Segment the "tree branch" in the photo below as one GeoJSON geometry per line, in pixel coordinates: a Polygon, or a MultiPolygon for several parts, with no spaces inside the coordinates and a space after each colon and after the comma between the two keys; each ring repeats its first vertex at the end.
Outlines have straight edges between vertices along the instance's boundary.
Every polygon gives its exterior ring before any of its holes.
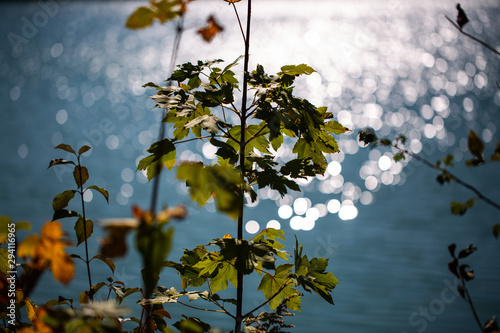
{"type": "Polygon", "coordinates": [[[484,195],[476,188],[468,183],[462,180],[455,175],[449,171],[434,164],[416,154],[413,153],[406,149],[401,148],[396,145],[391,145],[396,149],[405,154],[422,162],[429,167],[446,173],[451,176],[453,180],[459,184],[475,193],[478,197],[480,199],[497,209],[500,210],[500,205],[495,202],[484,195]]]}
{"type": "Polygon", "coordinates": [[[500,52],[499,52],[494,48],[485,42],[465,32],[450,18],[446,15],[444,15],[447,20],[461,33],[465,36],[479,43],[493,52],[499,56],[500,56],[500,52]]]}

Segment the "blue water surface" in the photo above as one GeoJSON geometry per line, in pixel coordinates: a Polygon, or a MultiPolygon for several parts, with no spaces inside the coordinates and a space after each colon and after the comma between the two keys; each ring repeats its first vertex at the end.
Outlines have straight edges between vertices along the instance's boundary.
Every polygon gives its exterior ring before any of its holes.
{"type": "MultiPolygon", "coordinates": [[[[448,270],[448,245],[455,242],[460,249],[472,243],[478,246],[478,251],[467,259],[478,277],[468,285],[482,322],[500,313],[500,246],[490,230],[499,221],[496,209],[479,200],[464,217],[450,214],[450,201],[464,202],[475,194],[457,184],[439,185],[435,180],[437,173],[413,158],[394,163],[395,149],[368,150],[357,143],[358,130],[372,126],[380,136],[407,135],[409,149],[433,163],[451,153],[455,156],[454,172],[496,202],[500,199],[498,188],[498,163],[488,163],[477,168],[465,168],[465,161],[472,157],[466,148],[468,130],[475,130],[485,143],[485,155],[489,157],[495,148],[500,124],[499,56],[459,33],[443,16],[455,17],[455,1],[384,2],[370,1],[260,1],[253,2],[250,69],[261,63],[269,73],[277,73],[282,65],[307,63],[318,72],[297,80],[296,93],[317,105],[326,105],[340,122],[353,131],[338,138],[342,153],[327,157],[329,165],[326,175],[301,182],[303,191],[282,197],[274,190],[258,189],[259,201],[248,206],[244,217],[248,227],[245,238],[253,237],[252,225],[262,230],[271,221],[286,231],[290,252],[297,236],[309,257],[320,256],[330,259],[329,269],[340,282],[333,292],[334,307],[315,294],[304,293],[301,313],[285,320],[296,325],[292,332],[465,332],[478,331],[467,303],[456,294],[457,281],[448,270]]],[[[161,115],[149,98],[153,91],[141,87],[145,82],[162,82],[168,77],[174,30],[172,22],[138,31],[127,30],[123,24],[136,7],[146,3],[131,1],[92,2],[44,0],[37,2],[0,3],[3,16],[0,27],[3,42],[0,51],[0,171],[0,212],[16,220],[30,220],[35,231],[52,218],[52,197],[74,186],[70,167],[46,168],[52,158],[72,158],[67,152],[52,149],[61,142],[77,147],[87,144],[94,148],[82,160],[90,172],[89,183],[106,188],[110,194],[109,205],[98,193],[86,198],[87,216],[96,222],[111,218],[130,217],[133,203],[148,208],[152,187],[143,173],[136,171],[137,164],[157,137],[161,115]]],[[[230,63],[245,51],[233,9],[225,1],[199,1],[190,4],[177,63],[222,58],[230,63]],[[196,32],[213,13],[225,30],[208,45],[196,32]]],[[[215,212],[213,201],[201,209],[190,202],[186,187],[167,172],[161,175],[161,205],[185,204],[189,209],[188,220],[175,224],[174,248],[168,259],[177,260],[186,249],[236,231],[236,223],[215,212]]],[[[498,1],[463,1],[470,22],[463,30],[500,49],[498,1]]],[[[47,272],[32,297],[37,305],[59,295],[74,299],[88,287],[84,265],[77,261],[77,277],[67,286],[56,283],[47,272]]],[[[140,259],[132,248],[125,258],[117,259],[114,276],[106,265],[92,262],[94,283],[111,276],[131,287],[140,285],[140,259]]],[[[176,321],[180,314],[195,315],[226,331],[232,330],[232,321],[172,304],[165,307],[176,321]]],[[[213,150],[202,141],[188,144],[176,155],[181,159],[215,162],[213,150]]],[[[246,280],[245,309],[252,309],[263,300],[255,279],[246,280]]],[[[163,272],[160,284],[181,289],[176,274],[172,271],[163,272]]],[[[91,254],[97,253],[103,228],[96,226],[89,245],[91,254]]],[[[292,156],[290,144],[275,153],[282,161],[292,156]]],[[[75,240],[72,219],[62,221],[70,239],[75,240]]],[[[244,0],[238,6],[241,18],[245,19],[244,0]]],[[[67,251],[83,255],[83,245],[67,251]]],[[[137,310],[133,295],[126,305],[137,310]]],[[[76,199],[68,208],[80,211],[76,199]]],[[[21,240],[29,232],[18,232],[21,240]]],[[[241,65],[234,70],[241,77],[241,65]]]]}

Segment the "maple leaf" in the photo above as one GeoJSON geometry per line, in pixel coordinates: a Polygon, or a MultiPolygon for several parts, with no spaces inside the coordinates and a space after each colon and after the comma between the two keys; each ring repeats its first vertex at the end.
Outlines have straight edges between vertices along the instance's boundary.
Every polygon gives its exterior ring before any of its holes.
{"type": "Polygon", "coordinates": [[[31,257],[31,264],[34,269],[42,271],[50,267],[55,279],[60,282],[66,284],[72,280],[75,272],[74,267],[74,263],[71,257],[65,252],[64,248],[71,244],[63,239],[65,235],[60,222],[48,222],[42,227],[41,236],[35,235],[28,236],[19,246],[18,253],[19,257],[31,257]]]}

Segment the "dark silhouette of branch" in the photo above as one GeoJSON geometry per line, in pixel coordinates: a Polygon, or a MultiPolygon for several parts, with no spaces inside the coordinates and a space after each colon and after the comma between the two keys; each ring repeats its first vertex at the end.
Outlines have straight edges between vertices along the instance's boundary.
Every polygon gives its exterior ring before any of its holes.
{"type": "Polygon", "coordinates": [[[475,193],[479,199],[480,199],[497,209],[500,210],[500,205],[495,202],[484,195],[476,188],[468,183],[462,180],[458,177],[449,171],[441,167],[430,162],[424,158],[406,149],[401,148],[396,145],[391,146],[395,148],[401,152],[416,159],[416,160],[420,161],[431,168],[438,170],[442,172],[446,172],[454,181],[475,193]]]}
{"type": "Polygon", "coordinates": [[[446,15],[445,14],[445,18],[461,33],[465,36],[479,43],[493,52],[499,56],[500,56],[500,52],[499,52],[494,48],[490,45],[483,41],[465,32],[450,18],[446,15]]]}

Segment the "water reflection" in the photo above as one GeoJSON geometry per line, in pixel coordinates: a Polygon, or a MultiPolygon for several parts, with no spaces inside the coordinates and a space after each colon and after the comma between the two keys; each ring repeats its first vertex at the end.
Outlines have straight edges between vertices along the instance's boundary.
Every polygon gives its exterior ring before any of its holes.
{"type": "MultiPolygon", "coordinates": [[[[353,131],[339,138],[341,153],[327,157],[329,163],[325,175],[298,181],[305,191],[280,197],[278,192],[268,189],[258,190],[259,201],[248,204],[251,208],[271,201],[280,219],[266,222],[247,221],[246,232],[253,233],[267,225],[280,227],[288,224],[295,230],[312,230],[316,222],[334,215],[343,220],[356,219],[359,205],[368,205],[374,202],[376,192],[385,186],[396,186],[405,182],[405,168],[411,158],[395,164],[392,159],[395,151],[385,152],[371,151],[355,170],[350,158],[362,149],[356,139],[357,130],[369,126],[384,135],[406,134],[412,152],[427,154],[423,142],[430,142],[443,152],[459,144],[453,152],[457,160],[462,159],[466,148],[466,141],[457,142],[457,132],[466,121],[469,127],[479,124],[484,128],[479,134],[486,143],[495,142],[497,130],[492,113],[481,104],[491,98],[500,106],[500,93],[496,92],[492,79],[498,70],[480,46],[463,40],[454,28],[440,15],[443,11],[437,7],[422,8],[398,4],[395,8],[376,7],[340,7],[336,13],[327,3],[319,3],[314,12],[315,20],[302,19],[310,9],[307,5],[296,3],[297,11],[284,14],[279,7],[267,6],[264,14],[275,18],[266,25],[255,25],[253,53],[257,62],[266,64],[266,69],[277,71],[283,63],[307,63],[319,71],[297,82],[298,94],[318,105],[326,105],[340,122],[353,131]],[[322,199],[312,193],[318,191],[322,194],[322,199]],[[304,42],[308,47],[296,47],[304,42]]],[[[60,127],[50,136],[53,145],[83,138],[87,144],[111,151],[119,151],[124,159],[139,161],[157,136],[159,113],[146,111],[154,105],[146,97],[151,93],[141,87],[146,81],[161,82],[166,79],[169,57],[165,56],[165,45],[171,45],[172,36],[160,27],[153,28],[147,33],[126,31],[119,25],[108,24],[106,11],[99,13],[91,6],[62,7],[70,17],[77,15],[86,22],[86,30],[81,30],[73,23],[66,34],[55,28],[55,36],[33,39],[15,62],[8,62],[5,50],[0,55],[0,75],[8,84],[8,97],[12,103],[22,101],[29,86],[35,88],[32,78],[37,77],[48,82],[50,98],[65,106],[54,108],[52,120],[60,127]]],[[[208,48],[192,48],[200,43],[196,36],[186,34],[179,62],[210,58],[214,49],[238,55],[237,46],[227,42],[237,38],[238,30],[227,29],[225,35],[208,48]]],[[[146,175],[128,166],[118,171],[122,183],[113,200],[120,205],[128,205],[135,200],[137,185],[147,183],[146,175]]],[[[205,141],[178,152],[179,159],[216,163],[215,148],[205,141]]],[[[470,25],[478,34],[489,34],[497,31],[493,14],[478,7],[470,25]]],[[[279,161],[285,161],[293,156],[291,142],[286,142],[275,154],[279,161]]],[[[30,147],[23,143],[18,148],[19,157],[26,158],[30,147]]],[[[124,17],[131,12],[132,4],[117,10],[124,17]]],[[[175,185],[178,195],[187,194],[185,185],[175,185]]],[[[222,20],[233,13],[220,12],[222,20]]],[[[214,206],[212,202],[206,209],[213,212],[214,206]]]]}

